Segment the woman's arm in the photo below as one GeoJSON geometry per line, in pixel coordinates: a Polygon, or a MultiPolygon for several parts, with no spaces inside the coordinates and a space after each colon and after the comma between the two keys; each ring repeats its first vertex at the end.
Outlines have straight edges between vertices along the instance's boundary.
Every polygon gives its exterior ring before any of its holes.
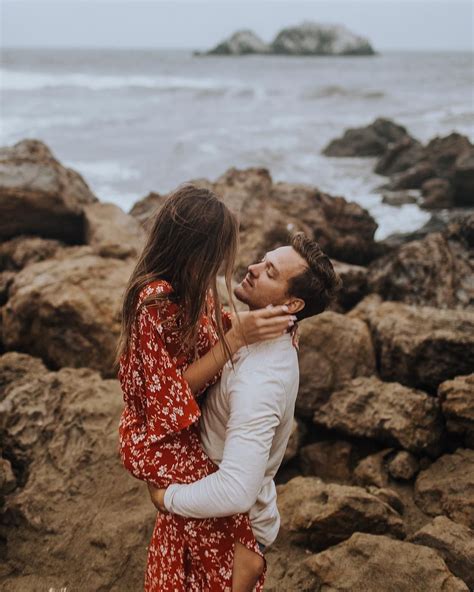
{"type": "MultiPolygon", "coordinates": [[[[255,311],[237,313],[231,328],[227,332],[225,336],[231,355],[245,345],[277,337],[286,331],[288,327],[293,325],[296,317],[289,315],[286,305],[285,306],[269,307],[255,311]]],[[[223,368],[229,357],[222,342],[218,342],[205,354],[189,366],[183,374],[183,376],[193,393],[197,393],[223,368]]]]}

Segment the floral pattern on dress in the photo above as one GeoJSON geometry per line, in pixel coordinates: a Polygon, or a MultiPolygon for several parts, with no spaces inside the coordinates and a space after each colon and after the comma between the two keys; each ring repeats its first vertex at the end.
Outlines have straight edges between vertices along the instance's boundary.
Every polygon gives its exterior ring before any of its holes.
{"type": "MultiPolygon", "coordinates": [[[[194,359],[194,352],[181,349],[179,325],[181,309],[168,295],[172,294],[172,286],[162,279],[149,283],[141,292],[137,304],[135,324],[131,333],[129,351],[121,356],[118,376],[121,384],[125,404],[119,426],[119,449],[123,465],[133,476],[162,489],[172,483],[191,483],[215,472],[218,468],[208,457],[202,448],[197,421],[201,414],[199,405],[182,374],[194,359]],[[166,296],[156,304],[147,304],[148,299],[154,296],[166,296]]],[[[193,519],[171,514],[158,513],[148,552],[144,588],[146,592],[230,592],[232,583],[233,549],[236,540],[263,557],[252,531],[247,513],[221,518],[193,519]]],[[[212,297],[209,292],[205,314],[200,318],[196,352],[200,358],[218,341],[216,326],[216,313],[212,297]]],[[[230,328],[230,316],[222,310],[224,327],[230,328]]],[[[266,568],[256,587],[256,591],[262,591],[266,568]]],[[[220,372],[199,394],[219,378],[220,372]]]]}

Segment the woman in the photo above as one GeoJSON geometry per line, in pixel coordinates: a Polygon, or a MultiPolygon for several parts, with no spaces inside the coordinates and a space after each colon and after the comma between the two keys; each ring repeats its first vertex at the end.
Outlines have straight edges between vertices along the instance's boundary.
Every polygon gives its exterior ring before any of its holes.
{"type": "MultiPolygon", "coordinates": [[[[230,317],[221,310],[216,285],[217,272],[223,267],[229,294],[237,244],[238,229],[235,217],[212,192],[186,184],[169,197],[156,217],[143,252],[129,281],[123,304],[122,333],[118,351],[119,373],[125,404],[120,423],[120,451],[123,464],[134,476],[158,487],[165,487],[172,483],[189,483],[202,478],[217,469],[201,448],[197,423],[201,410],[196,399],[211,384],[217,380],[226,361],[244,344],[275,337],[285,331],[291,322],[281,308],[239,314],[239,321],[231,327],[230,317]]],[[[158,514],[148,553],[145,587],[148,592],[211,591],[245,592],[251,590],[260,573],[258,589],[263,585],[265,565],[261,551],[253,535],[247,514],[204,520],[188,519],[168,514],[158,514]]]]}

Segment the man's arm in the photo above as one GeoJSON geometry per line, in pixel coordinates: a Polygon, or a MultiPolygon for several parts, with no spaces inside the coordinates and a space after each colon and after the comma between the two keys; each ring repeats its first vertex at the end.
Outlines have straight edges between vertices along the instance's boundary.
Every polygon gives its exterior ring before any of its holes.
{"type": "Polygon", "coordinates": [[[281,381],[262,370],[248,373],[234,380],[234,385],[229,395],[230,415],[226,430],[226,437],[223,458],[218,471],[194,483],[185,485],[173,484],[168,487],[164,496],[164,505],[168,511],[187,517],[201,518],[225,516],[248,511],[254,504],[262,485],[276,428],[280,424],[285,391],[281,381]]]}

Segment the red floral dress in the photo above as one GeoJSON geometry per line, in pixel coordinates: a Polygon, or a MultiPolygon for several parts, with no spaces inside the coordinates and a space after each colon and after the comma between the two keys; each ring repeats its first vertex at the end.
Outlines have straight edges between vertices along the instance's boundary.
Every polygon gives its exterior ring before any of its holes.
{"type": "MultiPolygon", "coordinates": [[[[160,280],[149,283],[141,292],[138,300],[135,323],[131,336],[129,351],[121,356],[119,374],[125,404],[119,427],[121,459],[126,469],[137,478],[163,489],[172,483],[191,483],[215,472],[218,468],[205,453],[201,445],[197,421],[200,416],[200,408],[182,374],[195,356],[190,352],[180,352],[179,325],[180,307],[167,298],[156,305],[143,304],[144,300],[154,295],[170,294],[172,290],[170,283],[160,280]]],[[[258,554],[262,554],[254,537],[247,513],[223,518],[193,519],[171,514],[158,513],[148,552],[144,591],[151,592],[231,592],[234,542],[237,540],[258,554]]],[[[203,355],[218,341],[213,300],[208,297],[208,311],[200,320],[197,347],[198,357],[203,355]]],[[[263,573],[255,590],[262,591],[265,577],[263,573]]],[[[225,325],[230,326],[230,318],[223,312],[225,325]]]]}

